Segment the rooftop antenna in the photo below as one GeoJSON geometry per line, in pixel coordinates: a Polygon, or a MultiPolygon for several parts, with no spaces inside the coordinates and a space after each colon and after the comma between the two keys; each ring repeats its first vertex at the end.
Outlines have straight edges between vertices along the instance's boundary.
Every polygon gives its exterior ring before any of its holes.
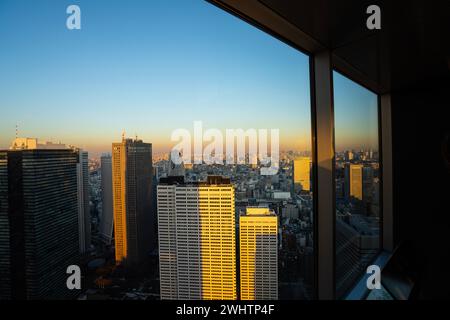
{"type": "Polygon", "coordinates": [[[125,138],[125,130],[122,130],[122,140],[126,139],[125,138]]]}
{"type": "Polygon", "coordinates": [[[15,137],[17,140],[18,136],[18,125],[16,122],[15,131],[15,137]]]}

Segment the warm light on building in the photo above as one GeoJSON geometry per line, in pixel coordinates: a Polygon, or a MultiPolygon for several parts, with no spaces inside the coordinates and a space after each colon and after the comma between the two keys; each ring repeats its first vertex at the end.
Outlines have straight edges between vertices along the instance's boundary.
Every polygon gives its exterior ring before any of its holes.
{"type": "Polygon", "coordinates": [[[363,165],[359,164],[350,164],[346,166],[346,174],[345,172],[348,187],[348,191],[349,197],[363,201],[363,165]]]}
{"type": "Polygon", "coordinates": [[[268,208],[248,207],[245,214],[241,214],[239,218],[240,270],[240,290],[241,300],[278,300],[278,256],[277,252],[278,248],[277,240],[278,218],[273,211],[268,208]]]}
{"type": "Polygon", "coordinates": [[[218,177],[209,177],[206,183],[185,184],[181,181],[176,181],[178,177],[172,177],[160,182],[158,186],[158,220],[160,267],[160,287],[161,299],[206,299],[237,300],[235,224],[234,189],[229,180],[218,177]]]}
{"type": "Polygon", "coordinates": [[[236,272],[235,220],[234,189],[231,185],[221,185],[209,184],[199,186],[199,201],[201,240],[201,257],[202,299],[209,299],[233,300],[237,299],[236,272]]]}
{"type": "Polygon", "coordinates": [[[152,225],[151,193],[152,173],[152,144],[144,143],[140,140],[123,139],[121,143],[113,143],[112,148],[112,168],[113,190],[113,208],[115,240],[115,250],[116,264],[120,264],[124,262],[128,264],[136,264],[142,261],[145,255],[149,254],[153,242],[154,232],[152,225]]]}
{"type": "Polygon", "coordinates": [[[309,157],[300,157],[294,160],[293,174],[294,178],[294,187],[303,191],[310,191],[310,176],[311,162],[311,158],[309,157]]]}

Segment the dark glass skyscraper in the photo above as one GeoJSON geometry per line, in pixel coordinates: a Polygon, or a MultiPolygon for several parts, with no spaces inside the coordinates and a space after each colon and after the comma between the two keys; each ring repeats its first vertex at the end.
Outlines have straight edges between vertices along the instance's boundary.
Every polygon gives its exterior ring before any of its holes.
{"type": "Polygon", "coordinates": [[[77,264],[79,259],[78,236],[77,169],[77,154],[71,149],[41,149],[36,147],[29,149],[0,151],[0,299],[61,299],[73,296],[74,292],[66,288],[67,277],[66,270],[69,265],[77,264]]]}
{"type": "Polygon", "coordinates": [[[155,213],[152,209],[152,178],[153,174],[152,163],[152,145],[141,140],[124,139],[119,143],[113,143],[112,148],[112,165],[114,228],[115,240],[116,264],[136,265],[140,264],[151,251],[155,249],[157,238],[155,224],[155,213]]]}
{"type": "Polygon", "coordinates": [[[79,214],[78,218],[79,228],[79,248],[81,254],[86,254],[91,246],[91,217],[90,213],[89,190],[89,180],[88,157],[88,152],[82,150],[77,148],[72,149],[76,152],[78,158],[77,165],[78,193],[78,206],[79,214]]]}

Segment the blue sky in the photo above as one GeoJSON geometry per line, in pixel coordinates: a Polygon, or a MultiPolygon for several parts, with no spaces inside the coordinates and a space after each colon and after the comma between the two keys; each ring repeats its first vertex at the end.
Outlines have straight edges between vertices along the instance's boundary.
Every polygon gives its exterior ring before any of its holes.
{"type": "Polygon", "coordinates": [[[47,0],[0,0],[0,147],[7,147],[15,135],[15,124],[19,123],[19,135],[74,144],[95,153],[111,150],[111,142],[120,140],[123,129],[128,136],[138,135],[147,142],[153,142],[155,151],[165,151],[175,144],[170,142],[170,133],[177,128],[192,129],[193,121],[202,120],[205,128],[279,128],[282,149],[310,149],[310,109],[308,57],[277,40],[202,0],[87,0],[83,1],[47,0]],[[81,7],[82,30],[67,30],[66,25],[66,7],[75,3],[81,7]]]}
{"type": "Polygon", "coordinates": [[[335,143],[337,152],[345,149],[352,148],[356,150],[373,148],[374,150],[378,150],[378,102],[377,95],[355,83],[337,72],[333,72],[334,100],[335,132],[335,143]]]}

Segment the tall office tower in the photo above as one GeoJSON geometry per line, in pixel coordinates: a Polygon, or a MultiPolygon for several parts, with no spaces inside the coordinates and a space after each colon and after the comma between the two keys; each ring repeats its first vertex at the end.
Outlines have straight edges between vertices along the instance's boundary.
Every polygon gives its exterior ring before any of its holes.
{"type": "MultiPolygon", "coordinates": [[[[185,174],[185,170],[184,163],[182,162],[178,164],[175,163],[172,158],[172,153],[169,154],[168,171],[168,176],[184,176],[185,174]]],[[[180,158],[182,157],[181,153],[178,153],[180,158]]]]}
{"type": "Polygon", "coordinates": [[[102,215],[100,225],[100,236],[102,241],[107,245],[111,244],[113,236],[113,202],[112,179],[112,160],[110,154],[106,154],[101,156],[101,180],[102,202],[102,215]]]}
{"type": "Polygon", "coordinates": [[[311,161],[311,157],[300,157],[295,159],[293,168],[294,172],[293,176],[294,183],[294,187],[296,191],[310,191],[310,179],[311,161]]]}
{"type": "Polygon", "coordinates": [[[12,299],[12,291],[11,293],[12,286],[10,244],[10,223],[8,203],[9,196],[8,175],[8,162],[7,151],[0,151],[0,280],[0,300],[8,299],[12,299]]]}
{"type": "Polygon", "coordinates": [[[277,242],[278,234],[278,218],[275,213],[267,208],[251,207],[247,207],[245,214],[241,214],[239,218],[240,273],[240,290],[241,300],[278,300],[278,246],[277,242]]]}
{"type": "Polygon", "coordinates": [[[344,173],[345,179],[346,197],[350,199],[351,198],[357,199],[361,201],[363,200],[363,164],[346,164],[344,173]]]}
{"type": "Polygon", "coordinates": [[[220,299],[233,300],[237,298],[236,271],[236,240],[234,198],[234,189],[229,180],[218,176],[209,176],[206,182],[184,184],[181,177],[174,177],[162,178],[158,187],[158,221],[159,239],[161,299],[220,299]]]}
{"type": "Polygon", "coordinates": [[[354,159],[354,155],[353,151],[345,151],[345,160],[348,161],[352,161],[354,159]]]}
{"type": "Polygon", "coordinates": [[[363,199],[364,203],[372,203],[373,199],[374,179],[374,171],[372,167],[366,166],[364,167],[363,168],[363,177],[362,181],[363,187],[363,199]]]}
{"type": "Polygon", "coordinates": [[[183,177],[169,177],[167,178],[160,178],[160,182],[157,187],[157,197],[159,252],[160,284],[160,295],[161,299],[178,300],[178,294],[177,264],[176,221],[175,194],[176,185],[185,183],[183,177]]]}
{"type": "Polygon", "coordinates": [[[0,299],[59,299],[73,297],[76,292],[67,289],[66,284],[67,276],[66,272],[68,265],[79,264],[79,245],[77,183],[77,169],[78,157],[75,152],[61,145],[39,144],[36,139],[15,139],[10,150],[0,150],[0,299]]]}
{"type": "Polygon", "coordinates": [[[129,266],[136,265],[142,262],[147,255],[153,250],[156,244],[156,235],[154,225],[154,219],[152,209],[152,177],[153,173],[152,164],[152,145],[141,140],[135,140],[123,138],[121,143],[113,143],[112,148],[112,169],[113,191],[113,205],[115,240],[115,255],[117,264],[125,264],[129,266]]]}
{"type": "Polygon", "coordinates": [[[78,201],[78,216],[79,238],[79,249],[81,254],[85,254],[89,250],[91,243],[91,218],[90,214],[89,193],[89,178],[88,157],[88,153],[80,149],[76,148],[72,148],[78,157],[77,169],[78,201]]]}

